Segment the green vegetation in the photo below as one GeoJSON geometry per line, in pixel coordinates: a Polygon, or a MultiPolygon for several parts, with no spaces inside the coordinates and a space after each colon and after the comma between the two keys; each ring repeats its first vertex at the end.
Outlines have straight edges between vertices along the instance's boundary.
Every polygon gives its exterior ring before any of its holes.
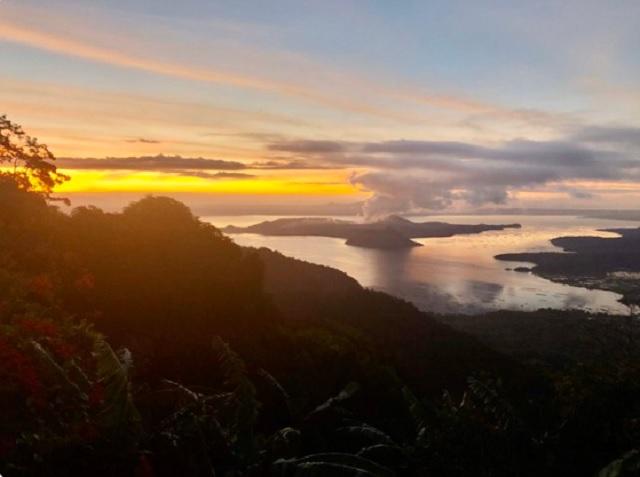
{"type": "MultiPolygon", "coordinates": [[[[198,221],[184,205],[169,198],[148,197],[115,214],[84,207],[65,215],[48,202],[49,190],[28,185],[9,170],[0,176],[0,360],[0,401],[4,413],[0,428],[0,473],[7,476],[54,475],[351,476],[432,475],[436,476],[593,475],[607,466],[603,475],[638,475],[640,372],[633,323],[608,321],[606,329],[623,332],[609,344],[619,351],[605,357],[581,351],[557,363],[504,354],[386,294],[366,290],[341,272],[297,261],[266,250],[242,249],[211,226],[198,221]]],[[[26,175],[36,174],[31,169],[52,161],[27,163],[26,175]]]]}

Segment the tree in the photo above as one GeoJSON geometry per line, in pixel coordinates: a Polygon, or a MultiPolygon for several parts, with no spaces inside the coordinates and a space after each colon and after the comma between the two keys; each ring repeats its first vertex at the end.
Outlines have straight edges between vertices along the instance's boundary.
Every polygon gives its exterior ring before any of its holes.
{"type": "Polygon", "coordinates": [[[45,144],[39,143],[37,139],[26,134],[20,125],[14,123],[8,119],[6,115],[0,115],[0,178],[6,178],[13,179],[21,189],[38,193],[50,199],[54,187],[69,180],[69,176],[58,172],[55,163],[55,157],[45,144]]]}

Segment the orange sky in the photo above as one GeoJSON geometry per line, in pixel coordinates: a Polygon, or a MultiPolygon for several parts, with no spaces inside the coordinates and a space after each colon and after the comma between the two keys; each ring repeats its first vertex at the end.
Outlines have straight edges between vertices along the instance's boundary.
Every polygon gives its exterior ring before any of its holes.
{"type": "Polygon", "coordinates": [[[258,3],[250,11],[228,2],[185,1],[180,8],[166,0],[144,7],[121,0],[112,2],[53,0],[45,6],[36,0],[0,1],[0,110],[48,145],[59,158],[104,158],[166,155],[232,161],[244,166],[234,176],[194,170],[132,170],[118,167],[65,169],[74,179],[58,189],[61,194],[112,193],[190,193],[210,195],[269,196],[276,200],[364,200],[375,195],[423,207],[433,202],[450,206],[548,204],[560,207],[637,206],[639,196],[637,170],[629,161],[637,152],[638,142],[616,143],[598,138],[576,139],[595,128],[606,127],[613,138],[631,137],[640,117],[639,70],[629,54],[638,37],[634,3],[619,9],[583,8],[582,20],[576,19],[569,2],[544,13],[545,29],[540,31],[540,11],[524,12],[506,7],[496,10],[442,4],[391,6],[331,2],[272,10],[258,3]],[[411,156],[401,151],[369,152],[378,145],[406,141],[428,149],[411,156]],[[516,163],[522,140],[535,149],[532,158],[516,163]],[[277,149],[274,144],[308,142],[311,150],[277,149]],[[350,151],[317,152],[324,142],[350,147],[350,151]],[[550,150],[558,150],[556,175],[547,159],[550,150]],[[279,166],[252,168],[257,163],[279,166]]]}

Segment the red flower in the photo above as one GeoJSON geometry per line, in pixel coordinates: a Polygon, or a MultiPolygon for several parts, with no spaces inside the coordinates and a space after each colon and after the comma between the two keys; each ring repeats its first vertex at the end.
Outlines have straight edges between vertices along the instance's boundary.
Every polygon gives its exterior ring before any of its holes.
{"type": "Polygon", "coordinates": [[[40,380],[35,366],[31,359],[23,352],[10,344],[6,339],[0,336],[0,370],[5,372],[1,374],[6,374],[10,380],[16,382],[28,393],[34,398],[38,399],[42,398],[43,385],[40,380]]]}

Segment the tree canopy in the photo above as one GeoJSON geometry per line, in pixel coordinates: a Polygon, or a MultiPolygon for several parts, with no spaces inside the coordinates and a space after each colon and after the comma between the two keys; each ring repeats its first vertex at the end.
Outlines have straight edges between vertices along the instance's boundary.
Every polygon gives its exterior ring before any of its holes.
{"type": "Polygon", "coordinates": [[[50,198],[55,186],[59,185],[69,180],[69,176],[58,172],[55,162],[55,157],[46,144],[42,144],[37,139],[26,134],[21,126],[8,119],[6,115],[1,115],[0,120],[0,177],[11,177],[22,189],[38,193],[50,198]]]}

